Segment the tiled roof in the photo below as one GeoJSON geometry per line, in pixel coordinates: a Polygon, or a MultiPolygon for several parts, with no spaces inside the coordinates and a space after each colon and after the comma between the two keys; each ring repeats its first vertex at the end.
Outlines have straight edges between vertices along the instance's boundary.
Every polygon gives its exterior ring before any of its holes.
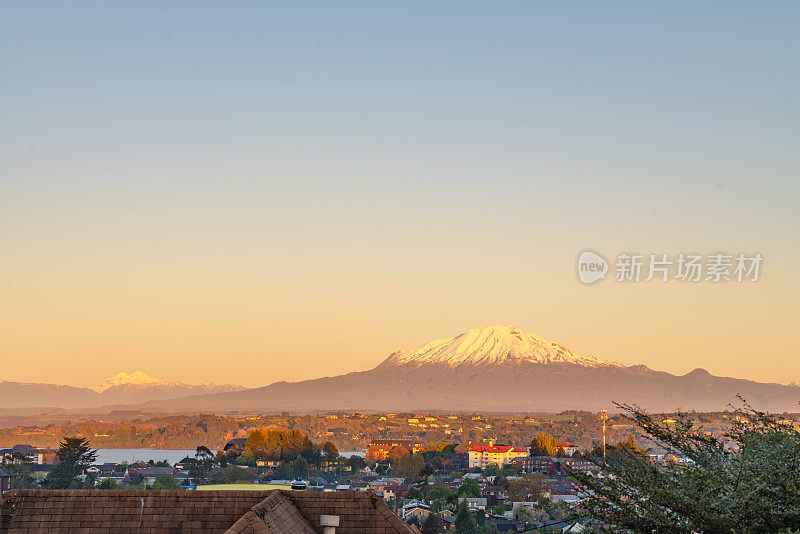
{"type": "Polygon", "coordinates": [[[477,452],[498,453],[517,452],[521,453],[526,452],[525,450],[503,445],[494,446],[482,445],[474,446],[469,448],[469,452],[477,452]]]}
{"type": "Polygon", "coordinates": [[[336,530],[337,534],[409,534],[415,532],[390,510],[384,502],[372,493],[363,492],[263,491],[222,491],[74,490],[13,490],[0,497],[0,532],[39,533],[62,533],[79,531],[87,534],[136,532],[140,534],[181,533],[282,534],[322,534],[320,515],[339,515],[340,523],[336,530]]]}
{"type": "Polygon", "coordinates": [[[172,475],[178,470],[172,467],[154,466],[156,467],[138,468],[132,468],[127,471],[132,474],[137,474],[145,476],[172,475]]]}

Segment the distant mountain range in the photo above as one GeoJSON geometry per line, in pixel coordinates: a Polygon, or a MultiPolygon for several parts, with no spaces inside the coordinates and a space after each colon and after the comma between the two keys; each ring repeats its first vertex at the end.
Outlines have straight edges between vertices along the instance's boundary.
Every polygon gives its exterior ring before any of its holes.
{"type": "Polygon", "coordinates": [[[740,395],[756,408],[779,412],[800,410],[800,387],[714,376],[700,368],[681,376],[650,369],[643,365],[628,366],[575,353],[567,348],[509,326],[489,326],[470,330],[455,337],[434,341],[412,350],[395,352],[371,370],[296,382],[279,382],[259,388],[245,389],[232,386],[193,386],[148,382],[140,377],[100,391],[40,384],[0,383],[0,407],[10,398],[19,406],[31,406],[30,401],[46,402],[60,396],[59,406],[73,405],[124,404],[135,410],[172,413],[211,412],[309,412],[335,410],[388,411],[441,410],[450,411],[555,412],[571,409],[585,410],[614,409],[613,402],[634,403],[652,412],[677,410],[722,411],[740,395]],[[146,395],[153,395],[151,400],[139,400],[146,395]]]}
{"type": "Polygon", "coordinates": [[[196,394],[208,394],[244,390],[241,386],[208,384],[192,385],[180,382],[170,382],[157,379],[137,370],[130,374],[123,372],[107,379],[99,386],[92,388],[82,388],[65,385],[0,381],[0,408],[17,408],[38,407],[72,409],[79,408],[95,408],[108,405],[127,405],[178,398],[196,394]]]}

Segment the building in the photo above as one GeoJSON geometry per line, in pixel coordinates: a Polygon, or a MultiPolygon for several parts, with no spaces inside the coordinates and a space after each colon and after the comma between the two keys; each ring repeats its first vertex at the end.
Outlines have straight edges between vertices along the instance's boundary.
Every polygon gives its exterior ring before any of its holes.
{"type": "Polygon", "coordinates": [[[579,451],[579,447],[566,441],[557,441],[556,444],[557,448],[563,449],[567,456],[572,456],[574,453],[579,451]]]}
{"type": "Polygon", "coordinates": [[[10,490],[11,475],[7,472],[0,468],[0,495],[10,490]]]}
{"type": "Polygon", "coordinates": [[[57,456],[57,449],[39,448],[26,444],[19,444],[9,448],[0,448],[0,461],[14,461],[14,455],[24,455],[33,463],[39,465],[51,465],[55,464],[57,456]]]}
{"type": "Polygon", "coordinates": [[[547,456],[533,456],[531,457],[527,457],[515,458],[512,462],[513,465],[525,473],[542,473],[551,476],[555,476],[559,471],[559,463],[558,458],[547,456]]]}
{"type": "Polygon", "coordinates": [[[413,500],[402,506],[401,513],[403,519],[417,518],[421,521],[425,519],[430,513],[430,506],[422,501],[413,500]]]}
{"type": "Polygon", "coordinates": [[[223,452],[226,454],[231,453],[238,455],[242,453],[246,445],[246,438],[233,438],[228,441],[223,448],[223,452]]]}
{"type": "Polygon", "coordinates": [[[561,471],[565,472],[569,470],[577,471],[587,473],[596,473],[602,470],[601,468],[589,460],[581,459],[566,458],[561,460],[561,471]]]}
{"type": "Polygon", "coordinates": [[[318,534],[323,531],[338,534],[412,534],[416,532],[395,514],[381,499],[369,492],[350,493],[305,491],[215,491],[79,490],[12,490],[0,497],[0,531],[20,533],[80,531],[89,534],[98,534],[102,532],[164,534],[178,532],[189,534],[318,534]]]}
{"type": "Polygon", "coordinates": [[[462,497],[458,498],[459,505],[462,501],[466,501],[467,506],[470,511],[474,512],[480,510],[486,510],[487,506],[487,499],[482,497],[481,498],[467,497],[462,497]]]}
{"type": "Polygon", "coordinates": [[[173,476],[178,470],[173,467],[164,467],[154,466],[156,467],[136,468],[128,468],[122,480],[126,480],[129,483],[137,484],[142,482],[151,487],[155,482],[157,477],[162,475],[173,476]]]}
{"type": "Polygon", "coordinates": [[[468,449],[469,468],[483,468],[491,464],[502,466],[510,464],[516,458],[523,458],[528,456],[528,451],[524,449],[515,448],[511,446],[476,445],[472,446],[468,449]]]}

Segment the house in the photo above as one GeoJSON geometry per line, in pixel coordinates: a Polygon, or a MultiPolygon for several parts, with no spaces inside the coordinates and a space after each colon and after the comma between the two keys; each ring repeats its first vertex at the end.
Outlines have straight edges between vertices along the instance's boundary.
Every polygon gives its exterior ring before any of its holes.
{"type": "Polygon", "coordinates": [[[524,449],[515,448],[511,446],[500,445],[496,446],[492,445],[475,445],[468,448],[469,468],[484,468],[490,464],[494,464],[500,466],[509,465],[514,458],[523,458],[528,456],[528,451],[524,449]]]}
{"type": "Polygon", "coordinates": [[[11,475],[0,467],[0,495],[1,495],[10,489],[11,479],[11,475]]]}
{"type": "Polygon", "coordinates": [[[93,465],[86,469],[87,474],[94,473],[97,479],[122,477],[124,474],[126,469],[124,465],[116,463],[105,463],[103,464],[93,465]]]}
{"type": "Polygon", "coordinates": [[[444,511],[439,514],[439,516],[442,522],[442,526],[444,530],[451,530],[455,529],[455,515],[454,515],[448,511],[444,511]]]}
{"type": "Polygon", "coordinates": [[[425,519],[430,513],[430,506],[422,501],[412,500],[401,507],[401,516],[403,519],[407,519],[416,517],[421,521],[425,519]]]}
{"type": "Polygon", "coordinates": [[[145,468],[128,468],[123,479],[127,478],[132,481],[136,480],[136,476],[140,477],[140,482],[133,482],[135,484],[142,482],[149,486],[153,485],[157,477],[163,475],[173,476],[178,470],[173,467],[147,467],[145,468]]]}
{"type": "Polygon", "coordinates": [[[528,510],[533,511],[538,505],[538,503],[534,501],[515,501],[511,503],[511,507],[512,511],[513,511],[520,507],[528,510]]]}
{"type": "Polygon", "coordinates": [[[598,465],[589,460],[583,459],[565,458],[560,461],[562,474],[567,474],[570,470],[590,474],[596,474],[603,470],[598,465]]]}
{"type": "Polygon", "coordinates": [[[197,459],[186,456],[181,460],[173,466],[178,469],[188,469],[193,464],[197,461],[195,460],[197,459]]]}
{"type": "Polygon", "coordinates": [[[549,476],[555,476],[559,470],[559,463],[557,458],[546,456],[533,456],[529,457],[519,457],[514,459],[510,464],[526,473],[533,473],[537,472],[546,474],[549,476]]]}
{"type": "Polygon", "coordinates": [[[233,438],[227,442],[223,448],[223,452],[226,454],[230,453],[234,453],[239,456],[243,451],[245,447],[246,443],[246,438],[233,438]]]}
{"type": "Polygon", "coordinates": [[[87,534],[98,534],[102,532],[164,534],[178,532],[189,534],[318,534],[324,531],[339,534],[415,534],[415,530],[404,522],[381,500],[371,493],[332,493],[279,490],[257,491],[224,491],[70,490],[11,490],[0,497],[0,531],[20,533],[81,531],[87,534]]]}
{"type": "Polygon", "coordinates": [[[503,501],[507,498],[507,493],[506,489],[501,486],[486,486],[481,492],[483,497],[486,497],[489,503],[493,505],[503,501]]]}
{"type": "Polygon", "coordinates": [[[559,449],[563,449],[567,456],[572,456],[575,452],[579,451],[579,447],[570,443],[566,441],[556,441],[556,447],[559,449]]]}
{"type": "Polygon", "coordinates": [[[565,493],[555,490],[551,492],[550,499],[554,502],[563,502],[571,507],[578,503],[581,499],[577,494],[565,493]]]}
{"type": "Polygon", "coordinates": [[[24,455],[33,463],[39,465],[45,464],[50,465],[56,464],[57,452],[55,449],[39,448],[26,444],[17,444],[10,448],[0,448],[0,460],[13,461],[15,455],[24,455]]]}
{"type": "Polygon", "coordinates": [[[487,506],[487,499],[485,498],[462,497],[458,499],[459,506],[462,501],[466,500],[466,504],[470,511],[485,510],[487,506]]]}
{"type": "Polygon", "coordinates": [[[53,464],[34,464],[32,467],[32,474],[35,480],[40,481],[44,480],[47,477],[54,466],[53,464]]]}

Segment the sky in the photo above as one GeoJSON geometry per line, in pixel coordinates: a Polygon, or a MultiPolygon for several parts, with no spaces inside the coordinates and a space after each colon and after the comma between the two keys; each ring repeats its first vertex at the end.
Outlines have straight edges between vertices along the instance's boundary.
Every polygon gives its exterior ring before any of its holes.
{"type": "Polygon", "coordinates": [[[681,374],[701,366],[714,374],[785,383],[800,379],[798,200],[800,192],[800,5],[796,2],[270,2],[6,2],[0,9],[0,379],[91,386],[118,372],[140,370],[163,379],[254,386],[369,369],[394,352],[488,324],[512,324],[579,352],[681,374]],[[612,277],[584,286],[576,275],[576,257],[585,249],[597,250],[613,264],[618,254],[759,253],[764,257],[758,282],[615,282],[612,277]]]}

